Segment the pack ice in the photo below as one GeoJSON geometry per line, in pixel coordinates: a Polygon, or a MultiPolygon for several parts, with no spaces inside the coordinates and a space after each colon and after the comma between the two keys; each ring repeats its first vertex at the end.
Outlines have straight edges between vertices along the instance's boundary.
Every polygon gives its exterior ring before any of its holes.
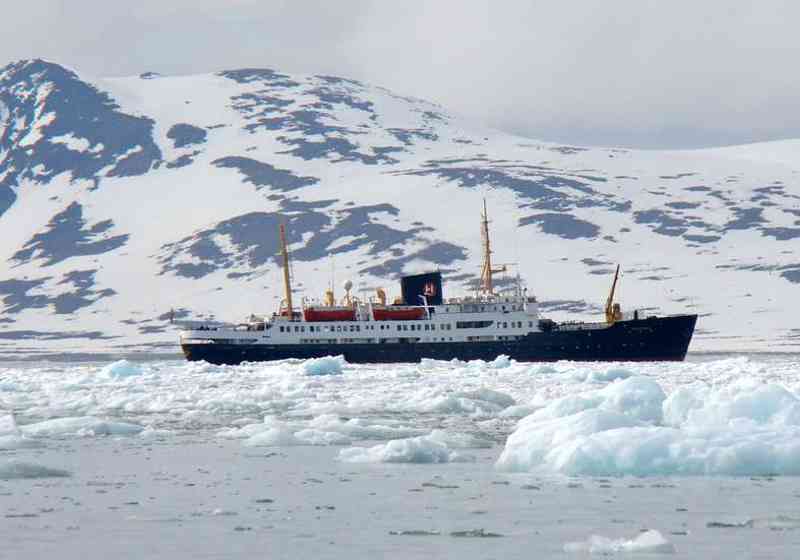
{"type": "Polygon", "coordinates": [[[658,382],[648,377],[635,376],[612,383],[601,389],[555,399],[518,422],[496,464],[499,470],[561,473],[568,475],[740,475],[771,474],[800,475],[800,400],[797,395],[781,385],[746,378],[718,387],[697,383],[676,388],[668,397],[658,382]]]}

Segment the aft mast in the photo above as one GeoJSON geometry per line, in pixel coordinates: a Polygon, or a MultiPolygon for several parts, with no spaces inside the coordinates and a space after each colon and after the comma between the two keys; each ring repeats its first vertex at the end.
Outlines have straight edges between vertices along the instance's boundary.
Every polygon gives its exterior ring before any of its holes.
{"type": "Polygon", "coordinates": [[[484,205],[481,223],[481,232],[483,251],[483,259],[480,282],[480,291],[486,295],[493,295],[493,279],[492,274],[506,271],[505,265],[495,270],[492,268],[491,259],[491,252],[488,223],[489,225],[486,201],[484,198],[484,205]]]}
{"type": "Polygon", "coordinates": [[[289,255],[286,238],[285,224],[280,224],[279,227],[281,250],[283,261],[283,269],[285,292],[285,298],[287,309],[287,316],[289,320],[293,320],[292,292],[291,288],[289,266],[289,255]]]}
{"type": "Polygon", "coordinates": [[[605,311],[606,322],[609,324],[613,324],[617,321],[622,320],[621,308],[619,303],[614,303],[614,299],[619,276],[620,265],[618,263],[615,273],[611,289],[606,302],[605,311]]]}

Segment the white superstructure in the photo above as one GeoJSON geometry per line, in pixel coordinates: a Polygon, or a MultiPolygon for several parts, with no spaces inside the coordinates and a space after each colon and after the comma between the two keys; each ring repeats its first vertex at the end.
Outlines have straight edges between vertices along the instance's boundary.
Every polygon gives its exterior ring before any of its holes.
{"type": "Polygon", "coordinates": [[[418,307],[425,312],[420,320],[374,320],[373,302],[364,303],[354,302],[355,319],[350,321],[306,321],[300,313],[293,313],[292,319],[286,314],[275,314],[268,319],[253,317],[247,322],[235,327],[210,329],[206,328],[185,330],[181,334],[181,343],[230,343],[297,344],[412,343],[419,342],[432,343],[516,340],[532,332],[539,332],[538,304],[535,298],[519,294],[458,298],[450,299],[439,305],[418,307]]]}

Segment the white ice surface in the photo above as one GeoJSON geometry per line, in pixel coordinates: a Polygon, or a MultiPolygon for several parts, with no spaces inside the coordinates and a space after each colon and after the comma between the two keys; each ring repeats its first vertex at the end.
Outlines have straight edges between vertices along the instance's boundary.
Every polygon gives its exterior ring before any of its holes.
{"type": "Polygon", "coordinates": [[[72,417],[57,418],[20,426],[22,433],[29,436],[56,436],[76,434],[89,436],[100,435],[131,435],[138,434],[143,430],[142,426],[125,422],[117,422],[104,420],[90,416],[72,417]]]}
{"type": "Polygon", "coordinates": [[[637,376],[614,382],[604,388],[558,398],[543,408],[522,419],[508,439],[496,466],[502,470],[543,471],[575,475],[736,474],[775,474],[800,475],[800,399],[797,394],[780,385],[750,378],[737,379],[717,388],[696,384],[682,386],[667,397],[659,383],[650,378],[637,376]]]}
{"type": "Polygon", "coordinates": [[[606,555],[617,553],[648,553],[671,554],[675,553],[675,546],[671,543],[657,530],[649,530],[631,539],[611,539],[606,537],[594,535],[584,542],[571,542],[564,545],[565,552],[573,552],[606,555]]]}
{"type": "Polygon", "coordinates": [[[384,444],[380,444],[370,447],[353,447],[341,450],[339,454],[339,459],[344,462],[361,463],[445,463],[470,460],[468,456],[452,451],[445,443],[428,436],[416,437],[390,441],[384,444]]]}
{"type": "Polygon", "coordinates": [[[387,462],[454,461],[479,449],[493,450],[497,470],[553,475],[725,475],[800,474],[800,359],[790,357],[734,358],[682,363],[597,364],[562,362],[546,365],[508,362],[498,369],[498,362],[426,362],[419,364],[371,365],[346,364],[339,358],[313,362],[296,360],[222,367],[200,362],[114,362],[106,364],[10,364],[0,369],[0,432],[3,448],[12,449],[86,437],[134,437],[162,442],[186,434],[208,434],[213,438],[238,440],[243,447],[343,446],[341,460],[387,462]],[[308,375],[307,371],[320,363],[334,363],[339,375],[308,375]]]}

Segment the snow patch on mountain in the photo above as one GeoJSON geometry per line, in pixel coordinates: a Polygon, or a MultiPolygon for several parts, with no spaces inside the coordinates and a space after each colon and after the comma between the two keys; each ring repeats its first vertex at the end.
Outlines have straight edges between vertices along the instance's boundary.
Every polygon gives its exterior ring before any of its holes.
{"type": "Polygon", "coordinates": [[[297,296],[319,296],[332,280],[352,279],[360,296],[381,285],[393,292],[400,274],[438,267],[444,272],[448,295],[468,292],[478,274],[480,238],[476,224],[483,197],[488,198],[496,262],[515,262],[549,317],[593,320],[601,309],[615,264],[622,262],[620,293],[624,307],[663,312],[695,312],[701,315],[692,349],[735,350],[799,350],[800,337],[790,305],[800,281],[800,203],[793,140],[696,151],[646,151],[576,147],[536,141],[486,129],[450,115],[440,106],[342,77],[289,74],[270,69],[241,69],[196,76],[143,76],[89,80],[57,64],[31,59],[0,68],[0,251],[0,351],[20,353],[132,350],[176,350],[176,332],[166,319],[235,321],[252,313],[273,313],[282,292],[277,249],[277,224],[287,223],[297,296]]]}

